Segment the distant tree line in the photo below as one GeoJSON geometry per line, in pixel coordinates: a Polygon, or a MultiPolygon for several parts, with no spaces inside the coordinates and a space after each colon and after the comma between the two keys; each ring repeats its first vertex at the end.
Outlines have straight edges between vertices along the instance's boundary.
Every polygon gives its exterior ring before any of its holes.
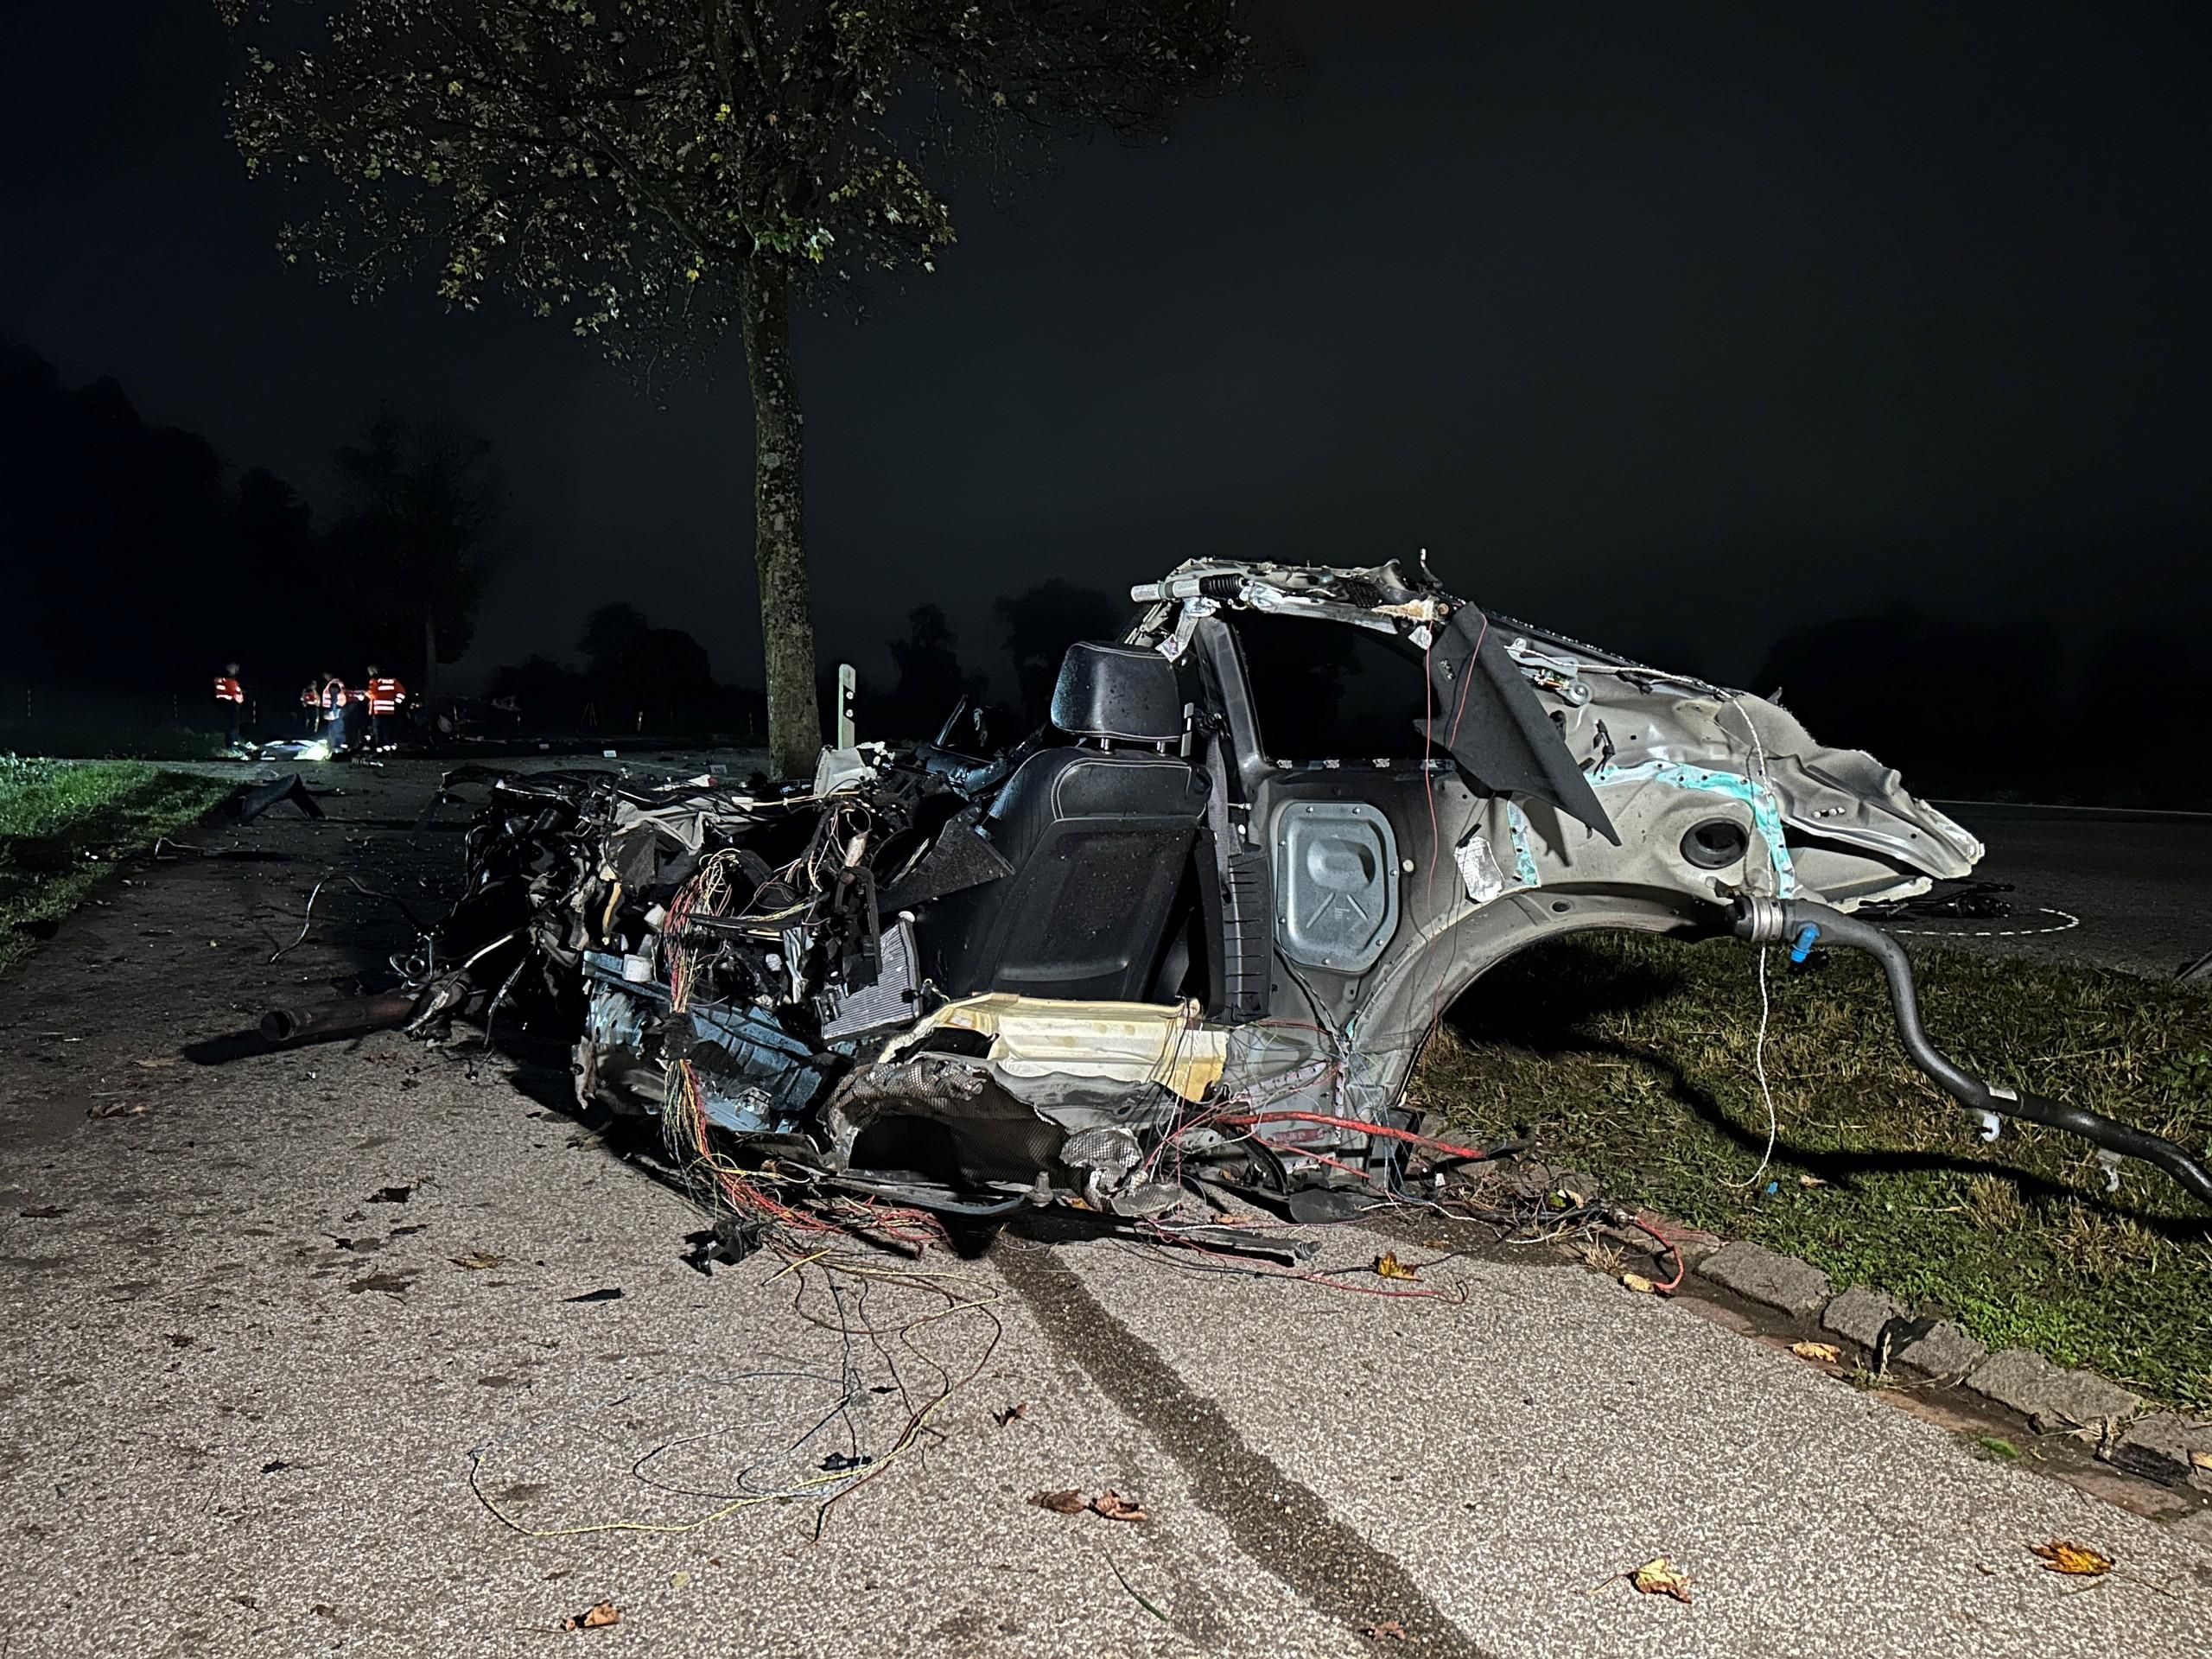
{"type": "MultiPolygon", "coordinates": [[[[345,494],[334,521],[321,527],[295,488],[261,467],[233,474],[205,437],[145,422],[112,379],[67,387],[53,365],[19,343],[0,342],[0,744],[22,728],[26,692],[48,688],[178,707],[187,723],[207,719],[209,677],[227,659],[241,661],[268,728],[289,724],[299,684],[324,668],[354,676],[372,660],[424,691],[467,650],[497,554],[501,492],[483,441],[386,413],[335,454],[345,494]]],[[[2136,623],[2086,639],[2058,620],[1939,617],[1904,604],[1794,629],[1777,639],[1748,689],[1778,696],[1823,743],[1867,749],[1899,771],[1917,793],[2212,807],[2212,787],[2188,761],[2212,707],[2212,649],[2181,628],[2136,623]]],[[[984,711],[993,741],[1007,742],[1043,721],[1062,654],[1071,642],[1123,632],[1130,607],[1110,595],[1054,576],[993,604],[1009,700],[994,701],[992,675],[969,659],[942,607],[921,601],[888,647],[892,675],[862,680],[860,734],[899,740],[933,737],[963,696],[984,711]]],[[[689,634],[615,599],[593,613],[574,647],[580,666],[541,655],[498,671],[490,690],[528,729],[764,735],[764,692],[715,681],[705,648],[689,634]]],[[[1315,653],[1268,667],[1319,705],[1344,696],[1349,667],[1317,639],[1315,653]]],[[[832,672],[824,663],[817,700],[830,707],[832,672]]],[[[1695,669],[1685,653],[1662,654],[1664,667],[1695,669]]]]}
{"type": "Polygon", "coordinates": [[[501,551],[494,533],[503,499],[485,442],[385,412],[334,454],[345,487],[340,512],[322,528],[293,486],[258,466],[236,475],[204,436],[146,423],[113,379],[68,387],[53,365],[22,344],[0,340],[0,563],[8,591],[0,610],[0,683],[38,690],[156,701],[174,696],[188,722],[205,718],[212,675],[227,660],[241,662],[264,725],[291,725],[300,686],[323,669],[356,678],[369,661],[427,692],[469,646],[484,587],[501,551]]]}
{"type": "Polygon", "coordinates": [[[2196,738],[2212,719],[2212,654],[2200,637],[2175,627],[2134,621],[2088,636],[2052,617],[2012,620],[1946,617],[1900,602],[1873,613],[1795,628],[1775,643],[1750,689],[1773,693],[1824,743],[1872,751],[1916,793],[2111,805],[2212,807],[2212,783],[2191,763],[2196,738]]]}
{"type": "Polygon", "coordinates": [[[541,653],[496,671],[488,694],[497,706],[512,709],[516,724],[532,729],[604,733],[717,734],[758,739],[765,731],[766,696],[756,688],[723,685],[714,678],[707,649],[684,630],[655,625],[635,606],[619,601],[603,604],[590,614],[575,646],[585,660],[580,668],[541,653]]]}

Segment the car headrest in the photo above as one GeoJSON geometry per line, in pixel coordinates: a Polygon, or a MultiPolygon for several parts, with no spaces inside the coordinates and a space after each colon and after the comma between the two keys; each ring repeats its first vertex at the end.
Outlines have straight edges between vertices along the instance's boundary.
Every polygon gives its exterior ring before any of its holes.
{"type": "Polygon", "coordinates": [[[1052,699],[1049,717],[1053,726],[1073,735],[1154,742],[1179,741],[1184,732],[1183,702],[1173,664],[1154,650],[1110,643],[1077,642],[1067,649],[1052,699]]]}

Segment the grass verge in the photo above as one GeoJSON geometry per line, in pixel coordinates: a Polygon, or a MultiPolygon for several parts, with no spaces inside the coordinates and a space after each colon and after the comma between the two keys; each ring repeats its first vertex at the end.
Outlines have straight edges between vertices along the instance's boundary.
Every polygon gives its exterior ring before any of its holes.
{"type": "Polygon", "coordinates": [[[231,785],[216,780],[168,772],[136,761],[79,765],[0,755],[0,970],[4,970],[73,908],[112,867],[111,860],[191,824],[230,791],[231,785]]]}
{"type": "MultiPolygon", "coordinates": [[[[1771,1012],[1764,1054],[1779,1126],[1771,1163],[1758,1174],[1768,1131],[1753,1063],[1760,1006],[1752,954],[1739,945],[1595,933],[1555,943],[1503,964],[1461,1001],[1415,1077],[1414,1102],[1469,1136],[1535,1130],[1548,1157],[1588,1169],[1615,1198],[1814,1261],[1841,1287],[1861,1283],[1948,1311],[1991,1348],[2018,1345],[2111,1376],[2168,1403],[2212,1409],[2212,1224],[2187,1195],[2147,1166],[2125,1164],[2120,1192],[2107,1196],[2093,1149],[2060,1133],[2009,1122],[1993,1146],[1902,1054],[1877,969],[1854,953],[1818,952],[1808,969],[1785,973],[1786,952],[1769,955],[1771,1012]]],[[[2212,1001],[2185,988],[2108,970],[1953,951],[1916,951],[1925,1024],[1936,1044],[1986,1077],[2081,1103],[2165,1135],[2201,1157],[2212,1134],[2212,1001]]]]}

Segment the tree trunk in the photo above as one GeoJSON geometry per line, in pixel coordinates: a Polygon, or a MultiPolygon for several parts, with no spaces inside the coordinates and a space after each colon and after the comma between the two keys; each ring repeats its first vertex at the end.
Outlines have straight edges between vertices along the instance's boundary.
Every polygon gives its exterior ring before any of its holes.
{"type": "Polygon", "coordinates": [[[745,343],[755,425],[755,544],[766,670],[770,770],[780,779],[810,775],[821,743],[808,581],[803,542],[802,424],[790,353],[790,285],[788,275],[768,260],[749,260],[742,273],[745,343]]]}

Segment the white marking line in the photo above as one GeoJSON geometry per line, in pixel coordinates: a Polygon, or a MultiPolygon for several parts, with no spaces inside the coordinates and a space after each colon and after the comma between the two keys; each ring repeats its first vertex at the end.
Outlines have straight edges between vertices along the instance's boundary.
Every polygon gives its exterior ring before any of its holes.
{"type": "Polygon", "coordinates": [[[1944,928],[1902,929],[1891,928],[1884,930],[1896,935],[1961,938],[1997,938],[2033,937],[2059,933],[2078,927],[2082,924],[2079,917],[2053,907],[2037,906],[2035,913],[2060,918],[2055,925],[2023,929],[1999,930],[1969,930],[1944,928]]]}

